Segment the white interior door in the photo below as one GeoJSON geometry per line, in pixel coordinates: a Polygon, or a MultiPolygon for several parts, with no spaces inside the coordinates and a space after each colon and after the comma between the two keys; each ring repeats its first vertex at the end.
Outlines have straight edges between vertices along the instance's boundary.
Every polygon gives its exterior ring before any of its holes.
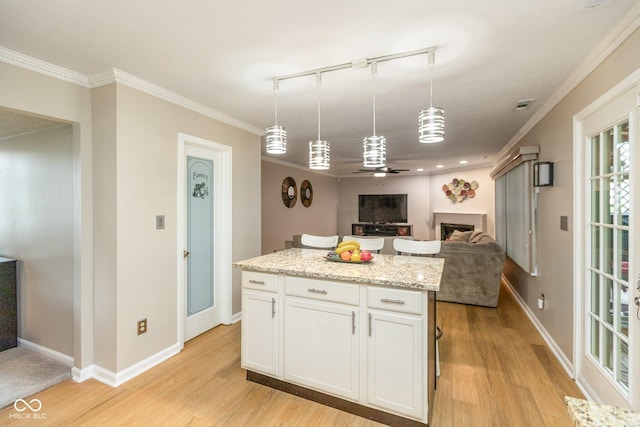
{"type": "Polygon", "coordinates": [[[230,323],[231,301],[231,285],[230,232],[231,228],[230,177],[230,154],[223,146],[192,137],[182,136],[180,143],[181,159],[180,171],[181,207],[179,214],[181,218],[182,232],[179,238],[182,247],[179,297],[183,342],[188,340],[222,323],[230,323]]]}
{"type": "Polygon", "coordinates": [[[636,244],[640,241],[638,208],[640,208],[640,177],[636,171],[640,170],[640,146],[638,136],[638,124],[637,89],[633,86],[600,107],[579,123],[583,148],[583,193],[585,197],[582,213],[582,229],[577,231],[580,237],[577,242],[584,251],[580,259],[582,280],[578,281],[581,291],[579,327],[581,331],[580,350],[577,373],[578,379],[595,399],[616,406],[640,409],[640,365],[632,362],[640,360],[640,323],[634,301],[640,294],[638,289],[640,248],[636,244]]]}

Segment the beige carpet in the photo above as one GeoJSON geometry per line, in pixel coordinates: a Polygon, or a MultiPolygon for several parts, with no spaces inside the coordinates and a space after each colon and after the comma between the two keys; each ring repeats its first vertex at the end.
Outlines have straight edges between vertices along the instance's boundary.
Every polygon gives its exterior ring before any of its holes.
{"type": "Polygon", "coordinates": [[[71,368],[63,363],[37,352],[21,347],[17,347],[0,352],[0,409],[12,404],[18,399],[27,397],[71,377],[71,368]]]}

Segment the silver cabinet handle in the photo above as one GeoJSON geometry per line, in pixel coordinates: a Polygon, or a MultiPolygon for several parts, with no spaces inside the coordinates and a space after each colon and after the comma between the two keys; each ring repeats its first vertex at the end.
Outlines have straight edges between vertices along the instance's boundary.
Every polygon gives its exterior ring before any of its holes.
{"type": "Polygon", "coordinates": [[[404,300],[396,299],[383,298],[382,297],[381,302],[397,304],[404,305],[405,303],[405,301],[404,300]]]}
{"type": "Polygon", "coordinates": [[[373,314],[369,313],[369,324],[368,328],[369,336],[370,338],[372,335],[372,315],[373,314]]]}
{"type": "Polygon", "coordinates": [[[249,279],[249,283],[255,284],[259,284],[264,285],[265,283],[264,281],[260,280],[255,280],[251,279],[250,281],[249,279]]]}
{"type": "Polygon", "coordinates": [[[327,294],[327,291],[322,289],[309,288],[308,291],[314,293],[323,294],[327,294]]]}
{"type": "Polygon", "coordinates": [[[356,327],[355,322],[355,318],[356,316],[355,311],[352,311],[352,334],[355,334],[356,327]]]}
{"type": "Polygon", "coordinates": [[[272,318],[274,318],[276,313],[275,309],[276,299],[274,298],[272,298],[272,318]]]}

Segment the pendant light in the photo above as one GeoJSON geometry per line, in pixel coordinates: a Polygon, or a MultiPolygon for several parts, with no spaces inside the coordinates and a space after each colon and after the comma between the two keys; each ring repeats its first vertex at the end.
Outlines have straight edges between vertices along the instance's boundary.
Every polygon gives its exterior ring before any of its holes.
{"type": "Polygon", "coordinates": [[[418,123],[419,127],[419,143],[436,143],[444,140],[444,111],[442,108],[433,106],[433,71],[435,60],[435,50],[431,50],[428,55],[428,59],[430,67],[430,107],[421,111],[420,110],[418,123]]]}
{"type": "Polygon", "coordinates": [[[316,141],[309,141],[309,168],[316,170],[326,170],[330,168],[330,144],[325,140],[321,140],[320,135],[320,98],[321,72],[316,73],[317,93],[317,105],[318,127],[318,136],[316,141]]]}
{"type": "Polygon", "coordinates": [[[374,60],[371,64],[371,69],[373,84],[373,136],[363,138],[363,163],[364,167],[382,167],[386,166],[386,140],[384,136],[376,136],[376,99],[375,82],[377,74],[377,64],[374,60]]]}
{"type": "Polygon", "coordinates": [[[284,127],[277,124],[278,109],[277,96],[279,87],[278,83],[279,83],[278,79],[274,79],[273,81],[275,104],[275,121],[274,125],[267,128],[265,136],[266,146],[266,152],[270,154],[281,154],[286,153],[286,131],[284,127]]]}

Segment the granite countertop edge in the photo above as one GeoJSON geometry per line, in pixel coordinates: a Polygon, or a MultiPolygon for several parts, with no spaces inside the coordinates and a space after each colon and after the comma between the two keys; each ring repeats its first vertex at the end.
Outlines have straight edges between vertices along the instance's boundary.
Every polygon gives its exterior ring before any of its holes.
{"type": "Polygon", "coordinates": [[[368,285],[374,285],[423,291],[440,291],[440,281],[444,260],[437,258],[416,258],[415,263],[410,257],[390,255],[374,255],[378,260],[373,259],[372,263],[381,262],[381,265],[367,264],[349,265],[345,263],[333,263],[322,258],[326,251],[291,249],[269,254],[245,260],[234,262],[232,266],[248,271],[260,272],[350,282],[368,285]],[[411,276],[411,267],[415,267],[417,274],[411,276]],[[380,274],[380,268],[384,269],[384,274],[380,274]],[[420,274],[422,279],[416,279],[420,274]],[[329,266],[325,263],[334,264],[329,266]]]}

